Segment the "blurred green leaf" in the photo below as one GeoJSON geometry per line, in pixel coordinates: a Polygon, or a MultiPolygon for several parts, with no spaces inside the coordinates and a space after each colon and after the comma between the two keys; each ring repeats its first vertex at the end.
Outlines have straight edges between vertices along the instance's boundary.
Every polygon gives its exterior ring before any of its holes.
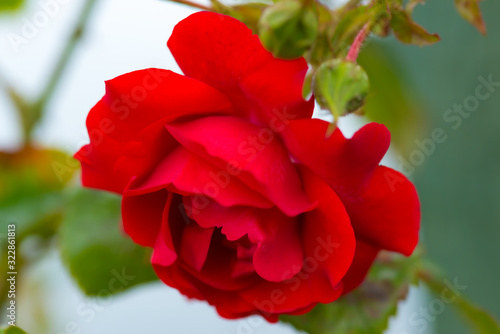
{"type": "Polygon", "coordinates": [[[23,4],[24,1],[22,0],[1,0],[0,3],[0,12],[7,11],[11,11],[20,9],[23,4]]]}
{"type": "Polygon", "coordinates": [[[69,270],[85,293],[92,296],[117,293],[142,283],[152,281],[157,279],[150,263],[151,250],[134,244],[120,229],[120,197],[112,194],[86,189],[79,189],[70,197],[59,233],[61,251],[63,259],[69,270]]]}
{"type": "MultiPolygon", "coordinates": [[[[460,315],[460,316],[469,326],[471,330],[471,333],[478,334],[500,334],[500,323],[490,313],[479,306],[474,304],[459,294],[455,295],[456,299],[451,304],[460,315]]],[[[450,288],[443,282],[445,281],[432,276],[425,276],[424,280],[426,284],[430,289],[438,298],[442,298],[442,292],[450,288]]]]}
{"type": "Polygon", "coordinates": [[[473,25],[484,35],[486,34],[486,27],[479,4],[480,0],[455,0],[455,4],[458,11],[461,16],[466,20],[473,25]]]}
{"type": "Polygon", "coordinates": [[[59,222],[63,205],[63,197],[61,191],[72,177],[77,166],[72,159],[60,151],[26,148],[20,151],[12,153],[0,152],[0,221],[17,224],[17,232],[20,239],[29,234],[36,234],[46,238],[52,236],[59,222]],[[58,165],[60,169],[54,169],[54,165],[58,165]]]}
{"type": "Polygon", "coordinates": [[[391,56],[387,49],[383,48],[378,43],[371,43],[360,54],[358,61],[366,71],[370,80],[371,85],[370,92],[366,99],[366,103],[363,109],[364,114],[371,120],[377,122],[385,124],[391,132],[392,142],[400,154],[405,154],[414,149],[414,140],[420,136],[425,124],[419,104],[419,97],[410,95],[411,89],[402,76],[402,70],[398,65],[397,58],[391,56]]]}
{"type": "Polygon", "coordinates": [[[369,82],[368,77],[362,67],[354,63],[348,61],[337,59],[324,62],[317,70],[314,80],[314,93],[318,102],[322,108],[330,111],[337,120],[339,116],[355,111],[361,107],[369,90],[369,82]]]}
{"type": "Polygon", "coordinates": [[[366,280],[359,288],[330,304],[319,304],[309,313],[299,316],[281,316],[280,320],[291,324],[296,328],[312,334],[381,334],[387,327],[389,318],[396,314],[398,302],[406,297],[410,284],[417,284],[418,272],[422,266],[422,261],[418,253],[409,258],[394,254],[381,253],[371,270],[366,280]]]}
{"type": "Polygon", "coordinates": [[[392,18],[391,19],[391,27],[397,39],[404,43],[408,44],[412,44],[420,46],[429,45],[440,41],[440,37],[436,34],[431,34],[422,27],[413,21],[410,14],[406,11],[399,9],[395,9],[391,11],[392,18]]]}
{"type": "Polygon", "coordinates": [[[0,334],[28,334],[17,326],[10,326],[5,328],[0,328],[0,334]]]}
{"type": "Polygon", "coordinates": [[[282,0],[267,8],[263,13],[259,22],[259,34],[263,45],[277,57],[291,59],[301,57],[314,43],[318,34],[319,23],[316,9],[314,7],[314,3],[310,4],[304,3],[299,0],[282,0]]]}
{"type": "Polygon", "coordinates": [[[223,3],[217,0],[211,0],[212,5],[215,11],[219,13],[231,16],[240,21],[246,24],[254,33],[258,33],[258,24],[261,16],[263,12],[269,5],[265,3],[254,2],[246,3],[238,5],[230,6],[223,3]]]}

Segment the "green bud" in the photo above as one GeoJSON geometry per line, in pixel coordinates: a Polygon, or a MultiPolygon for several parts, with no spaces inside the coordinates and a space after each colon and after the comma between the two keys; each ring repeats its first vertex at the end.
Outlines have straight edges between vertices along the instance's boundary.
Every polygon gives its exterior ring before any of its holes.
{"type": "Polygon", "coordinates": [[[290,59],[301,57],[313,44],[318,33],[318,19],[317,14],[313,5],[306,4],[298,0],[283,0],[267,8],[260,19],[259,26],[260,37],[263,45],[277,57],[281,58],[290,59]]]}
{"type": "Polygon", "coordinates": [[[314,81],[314,93],[319,104],[322,108],[330,111],[336,119],[340,116],[356,111],[362,106],[369,91],[369,80],[367,75],[361,66],[349,61],[338,59],[333,59],[322,64],[317,70],[314,81]]]}

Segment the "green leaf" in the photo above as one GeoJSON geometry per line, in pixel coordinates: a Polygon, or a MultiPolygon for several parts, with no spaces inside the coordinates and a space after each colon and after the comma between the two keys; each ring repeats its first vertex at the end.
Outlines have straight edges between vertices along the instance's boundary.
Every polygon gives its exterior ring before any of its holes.
{"type": "Polygon", "coordinates": [[[0,12],[5,11],[12,11],[20,9],[24,2],[23,0],[1,0],[0,3],[0,12]]]}
{"type": "Polygon", "coordinates": [[[318,34],[318,29],[319,25],[317,13],[313,5],[303,3],[299,0],[283,0],[267,8],[264,12],[259,22],[259,35],[264,46],[277,57],[287,59],[291,59],[301,57],[314,43],[318,34]]]}
{"type": "Polygon", "coordinates": [[[157,278],[150,264],[151,249],[141,247],[133,243],[120,229],[120,199],[117,195],[80,188],[70,199],[59,231],[60,247],[63,259],[69,270],[85,293],[91,296],[116,293],[145,282],[156,280],[157,278]]]}
{"type": "Polygon", "coordinates": [[[473,25],[484,35],[486,34],[486,27],[479,4],[480,0],[455,0],[455,5],[460,15],[466,20],[473,25]]]}
{"type": "Polygon", "coordinates": [[[377,43],[370,43],[360,54],[358,58],[358,62],[366,71],[370,80],[371,85],[370,92],[366,99],[366,104],[362,109],[365,116],[372,121],[385,124],[389,129],[391,133],[391,141],[400,154],[409,154],[415,147],[414,139],[420,137],[425,126],[424,117],[421,111],[422,107],[418,94],[412,88],[408,86],[408,80],[401,76],[403,72],[396,56],[391,54],[388,49],[377,43]]]}
{"type": "MultiPolygon", "coordinates": [[[[477,334],[500,334],[500,323],[488,312],[479,306],[474,304],[465,298],[461,292],[457,290],[453,295],[454,300],[449,304],[459,313],[461,318],[466,321],[470,328],[472,333],[477,334]]],[[[450,291],[455,282],[450,282],[444,279],[437,279],[435,276],[427,275],[423,277],[425,283],[438,298],[443,298],[443,291],[450,291]]]]}
{"type": "Polygon", "coordinates": [[[360,108],[364,104],[364,99],[369,91],[369,82],[368,77],[362,67],[354,63],[348,61],[337,59],[324,62],[317,70],[314,80],[314,93],[319,104],[322,108],[330,111],[336,119],[340,116],[353,112],[360,108]]]}
{"type": "Polygon", "coordinates": [[[28,334],[17,326],[10,326],[5,328],[0,328],[0,334],[28,334]]]}
{"type": "Polygon", "coordinates": [[[62,209],[62,196],[61,191],[72,177],[77,167],[73,159],[61,152],[53,150],[27,148],[13,153],[0,153],[0,221],[16,224],[18,238],[21,239],[30,234],[37,234],[43,237],[50,237],[58,224],[62,209]],[[58,165],[60,169],[53,169],[54,165],[58,165]]]}
{"type": "Polygon", "coordinates": [[[429,45],[440,41],[440,37],[436,34],[431,34],[422,27],[413,21],[410,14],[406,11],[398,9],[395,9],[391,11],[392,16],[391,23],[391,27],[397,39],[404,43],[408,44],[412,44],[420,46],[429,45]]]}
{"type": "Polygon", "coordinates": [[[296,328],[312,334],[324,334],[328,333],[343,334],[381,334],[387,327],[390,317],[396,314],[398,302],[406,297],[410,284],[416,284],[419,271],[422,265],[422,261],[418,253],[409,258],[394,254],[382,253],[372,268],[365,282],[356,290],[330,304],[319,304],[309,313],[299,316],[281,316],[280,320],[291,324],[296,328]]]}

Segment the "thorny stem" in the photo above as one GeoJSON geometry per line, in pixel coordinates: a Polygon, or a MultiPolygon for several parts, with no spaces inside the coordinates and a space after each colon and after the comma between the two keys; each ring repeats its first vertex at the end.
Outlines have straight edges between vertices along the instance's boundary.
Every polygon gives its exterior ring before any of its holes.
{"type": "Polygon", "coordinates": [[[363,43],[370,32],[370,26],[367,22],[363,27],[358,34],[353,42],[347,55],[346,60],[351,62],[356,63],[357,58],[361,49],[363,43]]]}
{"type": "Polygon", "coordinates": [[[44,90],[38,100],[35,104],[39,111],[43,111],[47,104],[49,102],[55,91],[61,78],[65,71],[73,55],[75,50],[83,35],[95,4],[97,3],[97,0],[87,0],[85,3],[79,18],[60,56],[44,90]]]}

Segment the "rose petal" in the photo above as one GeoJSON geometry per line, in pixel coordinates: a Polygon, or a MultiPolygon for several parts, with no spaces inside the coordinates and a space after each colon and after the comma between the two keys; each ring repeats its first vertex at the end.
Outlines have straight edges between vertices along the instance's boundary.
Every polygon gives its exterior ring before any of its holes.
{"type": "Polygon", "coordinates": [[[202,81],[219,90],[229,97],[235,108],[243,117],[258,124],[268,126],[276,116],[277,111],[287,119],[310,118],[314,107],[313,98],[308,103],[302,99],[302,88],[305,75],[308,69],[307,63],[303,58],[295,60],[283,60],[275,58],[269,52],[264,49],[257,36],[241,22],[228,16],[206,12],[199,12],[192,15],[177,24],[168,42],[168,46],[183,72],[188,76],[202,81]]]}
{"type": "Polygon", "coordinates": [[[206,118],[189,122],[172,124],[167,125],[168,130],[183,146],[221,168],[229,169],[228,164],[239,168],[238,177],[247,185],[267,197],[288,215],[294,216],[313,208],[314,204],[310,203],[302,189],[302,185],[296,170],[290,161],[288,154],[272,132],[266,132],[271,137],[262,137],[262,129],[235,117],[206,117],[206,118]]]}
{"type": "Polygon", "coordinates": [[[170,71],[155,69],[148,69],[122,75],[106,83],[106,94],[90,112],[87,118],[87,126],[91,143],[78,152],[75,157],[82,162],[82,181],[85,186],[97,188],[121,193],[132,177],[139,176],[149,171],[171,146],[174,141],[163,128],[165,124],[182,117],[198,115],[233,113],[232,107],[226,97],[216,90],[199,81],[176,74],[170,71]]]}
{"type": "Polygon", "coordinates": [[[307,308],[318,303],[312,291],[314,289],[322,290],[322,303],[331,303],[340,297],[342,293],[342,283],[332,287],[329,283],[316,286],[312,286],[316,282],[320,282],[320,277],[314,281],[310,281],[311,275],[314,276],[315,272],[309,274],[304,271],[290,280],[278,283],[274,282],[264,282],[260,284],[241,291],[241,296],[263,314],[267,320],[270,315],[284,313],[292,313],[304,308],[307,308]]]}
{"type": "Polygon", "coordinates": [[[143,246],[153,247],[155,246],[162,221],[163,212],[167,203],[168,193],[165,189],[160,191],[154,192],[139,196],[130,196],[125,193],[122,199],[122,211],[123,227],[126,233],[131,237],[133,241],[143,246]]]}
{"type": "Polygon", "coordinates": [[[214,228],[203,228],[193,222],[184,227],[181,244],[181,257],[184,262],[199,272],[205,263],[208,253],[214,228]]]}
{"type": "Polygon", "coordinates": [[[410,256],[418,243],[420,220],[420,207],[417,193],[412,183],[400,173],[386,167],[380,166],[375,171],[373,177],[358,197],[343,199],[352,222],[357,238],[365,241],[376,247],[401,253],[410,256]]]}
{"type": "Polygon", "coordinates": [[[376,248],[365,242],[361,240],[357,240],[356,248],[356,252],[352,264],[347,273],[342,280],[344,287],[343,294],[346,294],[356,288],[362,283],[366,276],[380,249],[376,248]]]}
{"type": "Polygon", "coordinates": [[[209,202],[209,198],[213,198],[222,205],[226,206],[239,205],[247,205],[259,208],[267,208],[272,206],[272,203],[258,193],[249,188],[237,178],[203,160],[182,147],[178,147],[161,161],[157,165],[150,175],[141,183],[127,190],[129,194],[143,194],[165,188],[169,185],[173,185],[180,193],[199,195],[194,197],[199,206],[204,205],[209,202]]]}
{"type": "Polygon", "coordinates": [[[184,205],[189,216],[197,222],[202,227],[206,228],[213,227],[217,227],[221,228],[221,233],[225,235],[228,240],[235,241],[248,234],[250,241],[256,243],[263,240],[264,237],[262,229],[260,228],[256,214],[257,209],[246,206],[237,206],[225,207],[213,201],[208,201],[206,205],[201,205],[194,200],[193,197],[185,197],[184,205]]]}
{"type": "MultiPolygon", "coordinates": [[[[305,263],[305,267],[309,266],[311,270],[317,271],[317,275],[325,274],[332,286],[338,284],[349,268],[355,253],[356,243],[355,235],[349,217],[343,204],[332,188],[306,167],[302,167],[301,170],[307,194],[310,196],[311,200],[316,200],[320,203],[315,210],[304,214],[303,232],[302,232],[306,254],[310,264],[305,263]]],[[[313,289],[317,293],[321,294],[321,290],[313,289]]]]}
{"type": "Polygon", "coordinates": [[[200,272],[188,266],[183,266],[184,269],[201,282],[213,288],[225,291],[238,291],[254,284],[258,277],[257,275],[252,275],[241,277],[236,279],[232,277],[232,267],[229,265],[234,262],[236,255],[234,250],[224,245],[225,237],[221,234],[219,230],[215,230],[212,239],[212,243],[204,266],[200,272]]]}
{"type": "Polygon", "coordinates": [[[290,152],[298,161],[307,166],[331,185],[338,194],[355,192],[369,180],[389,147],[390,141],[390,133],[384,125],[373,123],[368,124],[355,133],[351,139],[346,139],[338,128],[334,132],[329,138],[326,134],[330,123],[318,119],[292,121],[282,134],[285,143],[290,152]]]}
{"type": "Polygon", "coordinates": [[[368,124],[361,129],[350,139],[346,139],[337,128],[330,138],[324,137],[329,123],[319,120],[294,120],[283,134],[284,141],[292,154],[298,161],[306,165],[330,184],[345,205],[357,237],[377,247],[410,255],[418,242],[420,211],[417,194],[412,184],[402,175],[390,169],[378,166],[389,145],[389,133],[385,126],[374,123],[368,124]],[[310,147],[317,147],[312,151],[310,147]]]}
{"type": "Polygon", "coordinates": [[[265,229],[265,237],[258,245],[253,257],[254,268],[258,275],[268,281],[275,282],[280,282],[291,278],[302,269],[304,258],[304,254],[302,244],[299,235],[299,226],[297,218],[288,217],[276,209],[259,211],[260,226],[265,229]]]}

